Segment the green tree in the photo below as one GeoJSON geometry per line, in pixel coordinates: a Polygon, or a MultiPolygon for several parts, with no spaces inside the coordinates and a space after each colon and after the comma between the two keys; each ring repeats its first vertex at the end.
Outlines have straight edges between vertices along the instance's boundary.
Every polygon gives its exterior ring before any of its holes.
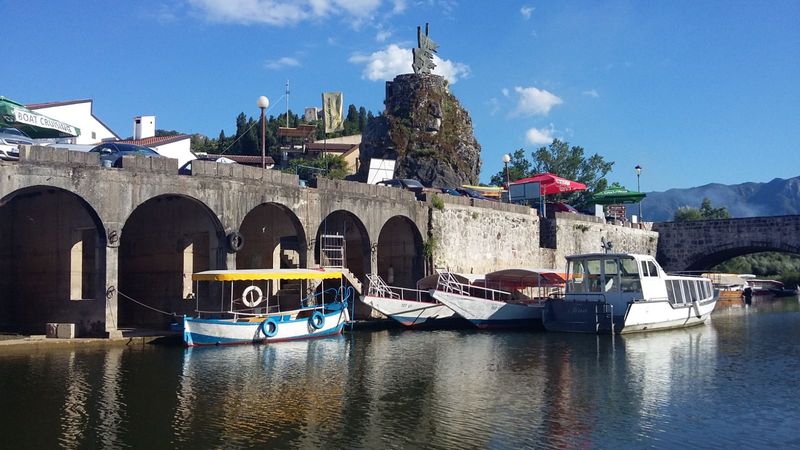
{"type": "MultiPolygon", "coordinates": [[[[519,173],[515,171],[511,181],[541,173],[550,172],[560,177],[580,182],[587,186],[587,190],[564,194],[560,194],[553,197],[578,206],[586,204],[589,197],[594,193],[604,190],[607,185],[606,175],[610,172],[614,162],[606,162],[602,156],[596,154],[586,157],[584,148],[579,146],[570,147],[569,143],[554,139],[549,146],[540,148],[532,153],[532,163],[525,165],[520,160],[519,150],[512,155],[512,160],[509,166],[509,171],[518,167],[525,174],[517,177],[519,173]]],[[[504,170],[493,176],[492,180],[505,180],[504,170]]]]}
{"type": "MultiPolygon", "coordinates": [[[[510,161],[508,164],[508,179],[512,182],[527,177],[531,172],[531,163],[525,157],[525,150],[521,148],[512,153],[510,161]]],[[[506,184],[506,179],[505,164],[503,169],[499,172],[491,177],[490,184],[498,186],[506,184]]]]}
{"type": "Polygon", "coordinates": [[[348,166],[346,161],[340,155],[326,154],[313,159],[308,160],[297,158],[290,161],[288,165],[283,171],[287,173],[298,174],[303,179],[308,180],[312,180],[319,176],[331,179],[344,179],[348,174],[348,166]]]}
{"type": "Polygon", "coordinates": [[[699,209],[686,206],[681,207],[676,210],[674,215],[673,220],[677,222],[682,222],[700,220],[727,219],[731,217],[726,207],[714,208],[710,200],[706,196],[702,201],[699,209]]]}

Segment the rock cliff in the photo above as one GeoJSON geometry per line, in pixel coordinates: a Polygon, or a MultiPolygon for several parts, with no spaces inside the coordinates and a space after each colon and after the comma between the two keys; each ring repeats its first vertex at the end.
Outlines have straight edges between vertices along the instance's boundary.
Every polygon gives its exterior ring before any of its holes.
{"type": "Polygon", "coordinates": [[[362,138],[358,179],[366,181],[371,158],[396,160],[394,177],[399,178],[413,178],[430,187],[452,187],[464,184],[477,184],[481,166],[480,153],[481,148],[474,136],[471,118],[448,89],[446,80],[439,76],[426,74],[403,74],[386,84],[385,111],[368,124],[362,138]]]}

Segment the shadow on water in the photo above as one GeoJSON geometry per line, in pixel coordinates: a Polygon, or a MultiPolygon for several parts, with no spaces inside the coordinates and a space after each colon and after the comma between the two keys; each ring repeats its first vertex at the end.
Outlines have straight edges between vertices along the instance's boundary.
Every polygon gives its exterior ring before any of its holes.
{"type": "Polygon", "coordinates": [[[168,447],[172,448],[321,447],[329,448],[576,447],[677,447],[692,443],[723,447],[796,446],[800,409],[795,394],[795,377],[800,367],[799,330],[800,304],[796,300],[753,303],[750,307],[715,311],[708,325],[682,330],[618,336],[451,330],[412,331],[395,329],[359,331],[335,338],[254,346],[185,349],[160,346],[126,348],[33,350],[0,356],[0,378],[3,382],[0,415],[5,447],[168,447]]]}

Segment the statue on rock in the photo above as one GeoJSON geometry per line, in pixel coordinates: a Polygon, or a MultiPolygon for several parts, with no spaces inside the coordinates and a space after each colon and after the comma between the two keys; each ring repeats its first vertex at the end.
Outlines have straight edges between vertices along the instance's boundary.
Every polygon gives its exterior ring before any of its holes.
{"type": "Polygon", "coordinates": [[[466,184],[477,184],[481,166],[480,154],[481,148],[474,136],[472,122],[469,114],[449,91],[447,82],[443,77],[430,73],[434,69],[433,56],[439,46],[428,37],[428,24],[424,32],[418,27],[418,48],[413,49],[413,64],[414,74],[403,74],[386,83],[385,111],[367,124],[360,147],[359,170],[355,178],[366,182],[371,159],[383,159],[396,160],[394,177],[416,179],[429,187],[456,187],[466,184]]]}

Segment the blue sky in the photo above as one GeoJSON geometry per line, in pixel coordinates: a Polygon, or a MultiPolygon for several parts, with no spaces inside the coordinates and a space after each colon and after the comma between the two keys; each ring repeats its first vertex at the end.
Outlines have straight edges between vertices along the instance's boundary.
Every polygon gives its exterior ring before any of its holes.
{"type": "Polygon", "coordinates": [[[319,104],[322,91],[343,91],[345,103],[363,106],[377,114],[383,109],[384,81],[411,70],[410,49],[416,45],[416,27],[430,22],[430,37],[439,44],[439,68],[451,82],[451,89],[471,115],[483,158],[482,182],[502,168],[502,155],[522,147],[529,153],[556,136],[616,163],[608,179],[636,188],[635,165],[642,165],[641,190],[649,191],[696,186],[714,182],[729,184],[800,176],[797,152],[800,132],[800,1],[555,1],[541,2],[425,0],[212,0],[111,2],[101,1],[0,1],[5,31],[5,69],[0,74],[0,94],[24,103],[92,98],[95,114],[121,136],[132,135],[132,118],[137,115],[157,115],[157,127],[217,137],[221,129],[232,135],[239,111],[257,117],[256,97],[266,94],[272,103],[269,113],[276,115],[285,110],[284,84],[290,80],[289,107],[296,112],[319,104]]]}

